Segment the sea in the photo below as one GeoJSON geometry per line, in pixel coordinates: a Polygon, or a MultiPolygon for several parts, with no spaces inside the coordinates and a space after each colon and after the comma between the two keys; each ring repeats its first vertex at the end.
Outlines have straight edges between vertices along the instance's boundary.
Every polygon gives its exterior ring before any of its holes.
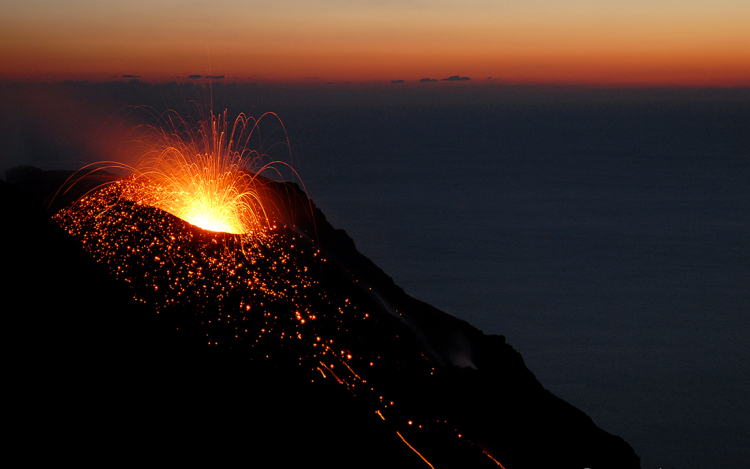
{"type": "Polygon", "coordinates": [[[369,257],[412,296],[468,322],[488,334],[504,335],[545,388],[588,414],[599,427],[625,439],[641,457],[642,468],[747,468],[750,452],[750,92],[746,90],[594,90],[563,87],[509,87],[469,91],[446,88],[432,94],[413,87],[402,90],[335,87],[282,91],[258,85],[249,89],[212,88],[212,105],[250,114],[276,113],[289,139],[288,156],[310,198],[334,226],[346,230],[362,253],[369,257]]]}
{"type": "Polygon", "coordinates": [[[504,334],[545,388],[587,413],[598,426],[627,440],[642,459],[642,468],[742,468],[750,459],[750,101],[645,101],[528,103],[420,108],[319,109],[302,130],[291,115],[284,123],[298,151],[300,171],[309,194],[334,225],[346,230],[359,248],[410,294],[491,334],[504,334]]]}

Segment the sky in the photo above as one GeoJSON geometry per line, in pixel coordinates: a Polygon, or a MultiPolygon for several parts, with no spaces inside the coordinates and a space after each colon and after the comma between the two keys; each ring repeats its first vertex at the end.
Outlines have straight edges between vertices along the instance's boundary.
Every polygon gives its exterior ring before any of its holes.
{"type": "Polygon", "coordinates": [[[306,80],[366,82],[466,76],[475,81],[492,79],[512,83],[550,83],[619,85],[750,86],[750,3],[746,0],[631,0],[465,0],[461,2],[438,0],[283,0],[263,1],[131,0],[127,2],[105,2],[90,0],[4,0],[0,9],[0,80],[109,79],[129,74],[147,80],[172,80],[194,75],[222,75],[234,81],[302,82],[306,80]]]}

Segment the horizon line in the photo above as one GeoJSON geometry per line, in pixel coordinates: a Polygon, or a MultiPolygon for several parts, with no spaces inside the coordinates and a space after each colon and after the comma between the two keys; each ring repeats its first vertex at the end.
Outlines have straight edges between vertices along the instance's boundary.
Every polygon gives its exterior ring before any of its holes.
{"type": "Polygon", "coordinates": [[[155,85],[161,85],[173,83],[203,85],[207,84],[255,86],[285,86],[317,88],[335,86],[345,86],[353,88],[372,86],[381,86],[395,89],[402,87],[445,88],[503,87],[521,87],[629,90],[665,89],[750,89],[750,80],[737,82],[732,80],[702,81],[695,82],[681,81],[618,81],[548,80],[513,80],[496,77],[475,78],[468,76],[456,75],[448,77],[425,77],[418,79],[406,79],[402,78],[362,80],[326,79],[319,77],[313,77],[282,79],[268,79],[214,74],[210,75],[166,76],[129,74],[100,76],[85,75],[63,76],[66,74],[53,74],[57,76],[46,76],[0,77],[0,84],[45,84],[78,83],[104,84],[109,83],[128,83],[132,82],[155,85]]]}

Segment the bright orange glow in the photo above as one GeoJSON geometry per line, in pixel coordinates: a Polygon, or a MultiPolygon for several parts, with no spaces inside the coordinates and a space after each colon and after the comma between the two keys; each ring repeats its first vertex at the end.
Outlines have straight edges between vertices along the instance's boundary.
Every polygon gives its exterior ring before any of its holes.
{"type": "Polygon", "coordinates": [[[229,129],[226,112],[219,116],[211,115],[206,119],[192,125],[172,112],[162,118],[166,123],[143,142],[148,148],[133,172],[134,186],[141,189],[135,192],[136,201],[165,211],[201,228],[211,231],[239,234],[251,234],[269,223],[268,215],[262,199],[263,181],[259,174],[278,165],[289,165],[278,161],[264,161],[264,156],[255,150],[248,148],[248,141],[259,121],[240,115],[229,129]]]}
{"type": "MultiPolygon", "coordinates": [[[[264,220],[263,208],[256,188],[256,175],[245,170],[245,159],[255,159],[233,140],[236,127],[228,134],[226,115],[218,117],[211,116],[209,120],[201,122],[197,130],[192,129],[181,119],[170,119],[173,125],[159,132],[160,141],[145,156],[134,174],[136,182],[142,182],[139,201],[163,210],[199,227],[212,231],[240,234],[250,232],[264,220]]],[[[238,121],[243,130],[247,125],[241,117],[238,121]]]]}

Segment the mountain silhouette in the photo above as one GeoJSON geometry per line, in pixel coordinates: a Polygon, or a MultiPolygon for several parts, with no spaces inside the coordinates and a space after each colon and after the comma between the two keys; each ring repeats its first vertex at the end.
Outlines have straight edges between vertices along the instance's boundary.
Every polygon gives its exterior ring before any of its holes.
{"type": "Polygon", "coordinates": [[[263,467],[321,466],[326,467],[489,467],[638,468],[639,458],[625,441],[598,428],[587,415],[546,390],[503,336],[485,334],[474,327],[406,294],[387,274],[359,252],[347,233],[333,227],[296,184],[265,181],[271,228],[252,239],[204,231],[160,210],[124,200],[116,182],[108,185],[72,210],[53,214],[42,207],[68,175],[27,169],[7,172],[11,184],[2,182],[4,296],[14,352],[11,387],[21,411],[14,419],[17,446],[24,451],[44,447],[52,457],[98,463],[125,460],[220,464],[249,463],[263,467]],[[86,210],[104,203],[110,208],[87,217],[86,210]]]}

